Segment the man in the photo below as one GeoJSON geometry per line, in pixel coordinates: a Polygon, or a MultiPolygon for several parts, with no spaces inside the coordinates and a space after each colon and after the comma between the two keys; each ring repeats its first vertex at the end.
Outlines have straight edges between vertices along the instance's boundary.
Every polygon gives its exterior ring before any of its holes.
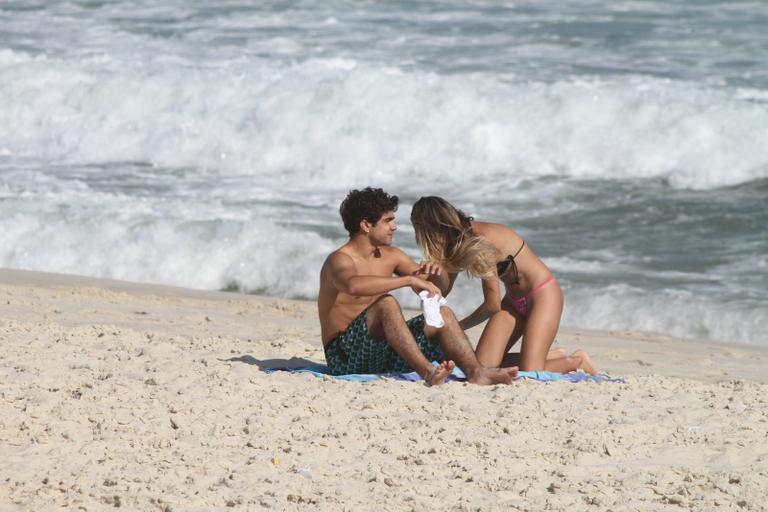
{"type": "Polygon", "coordinates": [[[328,256],[321,270],[318,309],[327,364],[332,374],[417,371],[429,386],[443,383],[456,364],[462,369],[470,382],[481,384],[511,383],[517,373],[517,368],[493,369],[483,367],[478,361],[467,338],[451,310],[444,306],[440,309],[445,325],[440,328],[425,325],[424,316],[420,315],[406,322],[399,304],[388,292],[408,286],[416,293],[426,290],[432,297],[448,287],[448,276],[435,262],[428,262],[420,266],[399,249],[391,246],[393,234],[396,229],[395,214],[398,204],[398,196],[391,196],[382,190],[370,188],[352,190],[341,204],[340,213],[351,240],[328,256]],[[444,359],[437,367],[431,361],[444,359]]]}

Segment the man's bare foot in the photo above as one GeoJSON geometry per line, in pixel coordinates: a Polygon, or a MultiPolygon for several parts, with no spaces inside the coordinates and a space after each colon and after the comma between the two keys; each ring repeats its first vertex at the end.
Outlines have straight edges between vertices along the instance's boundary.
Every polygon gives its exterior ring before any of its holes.
{"type": "Polygon", "coordinates": [[[518,373],[519,368],[516,365],[515,367],[503,368],[483,368],[476,371],[471,378],[468,378],[468,382],[480,385],[505,384],[511,384],[514,380],[518,373]]]}
{"type": "Polygon", "coordinates": [[[425,384],[429,386],[433,386],[442,384],[452,372],[455,367],[455,363],[451,360],[447,361],[442,361],[438,366],[434,368],[433,373],[430,373],[431,377],[427,383],[425,380],[425,384]]]}
{"type": "Polygon", "coordinates": [[[567,356],[567,353],[565,349],[561,347],[551,349],[548,353],[546,357],[547,360],[552,359],[558,359],[563,358],[567,356]]]}
{"type": "Polygon", "coordinates": [[[577,361],[577,368],[591,375],[597,375],[597,371],[592,362],[588,354],[583,350],[577,350],[570,356],[577,361]]]}

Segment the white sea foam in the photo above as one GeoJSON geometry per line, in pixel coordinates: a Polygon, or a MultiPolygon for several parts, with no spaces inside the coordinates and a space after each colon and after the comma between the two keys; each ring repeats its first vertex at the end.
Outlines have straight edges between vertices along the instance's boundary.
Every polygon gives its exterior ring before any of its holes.
{"type": "Polygon", "coordinates": [[[554,83],[500,83],[491,76],[438,76],[422,72],[392,73],[386,68],[337,60],[313,60],[289,66],[261,62],[231,63],[210,69],[189,64],[131,68],[124,63],[75,61],[44,57],[32,58],[7,50],[0,52],[0,72],[5,100],[0,105],[0,138],[4,152],[15,157],[32,157],[55,162],[88,163],[135,161],[170,167],[193,167],[226,174],[248,174],[273,182],[298,182],[323,187],[330,182],[355,183],[365,182],[400,183],[405,179],[428,182],[438,175],[454,185],[494,176],[532,177],[549,175],[604,179],[651,178],[668,180],[674,187],[704,189],[738,184],[768,177],[768,114],[763,105],[741,99],[732,93],[687,82],[641,78],[571,80],[554,83]]]}
{"type": "Polygon", "coordinates": [[[312,299],[317,293],[318,271],[325,257],[333,248],[333,242],[314,233],[295,229],[285,229],[265,220],[221,220],[228,215],[218,215],[204,205],[172,203],[162,212],[153,205],[113,200],[110,206],[99,205],[98,200],[71,210],[47,204],[42,211],[5,212],[0,233],[0,266],[169,284],[204,289],[221,289],[234,286],[244,291],[312,299]]]}
{"type": "MultiPolygon", "coordinates": [[[[31,214],[27,212],[4,213],[6,219],[0,232],[0,266],[36,270],[70,273],[208,289],[219,289],[235,286],[241,290],[290,297],[315,298],[318,290],[318,272],[326,255],[344,241],[324,238],[310,232],[288,229],[255,218],[251,222],[196,220],[191,205],[187,211],[179,204],[169,208],[178,211],[178,218],[145,205],[126,205],[124,210],[105,211],[87,218],[69,215],[59,210],[31,214]]],[[[758,303],[732,301],[718,302],[711,297],[698,296],[687,290],[646,290],[621,284],[604,287],[565,285],[566,305],[562,326],[606,330],[626,330],[661,333],[686,338],[768,344],[764,327],[768,322],[768,308],[758,303]]],[[[449,304],[460,316],[470,313],[482,300],[478,281],[461,278],[449,298],[449,304]]],[[[407,289],[395,294],[406,307],[418,309],[418,298],[407,289]]],[[[199,217],[215,216],[209,211],[199,217]]]]}
{"type": "Polygon", "coordinates": [[[701,339],[749,343],[768,345],[768,337],[764,327],[768,322],[768,307],[752,302],[718,301],[716,296],[699,296],[688,290],[670,289],[651,291],[620,284],[601,288],[586,287],[567,290],[563,324],[567,326],[603,330],[626,330],[644,332],[652,332],[690,339],[701,339]]]}

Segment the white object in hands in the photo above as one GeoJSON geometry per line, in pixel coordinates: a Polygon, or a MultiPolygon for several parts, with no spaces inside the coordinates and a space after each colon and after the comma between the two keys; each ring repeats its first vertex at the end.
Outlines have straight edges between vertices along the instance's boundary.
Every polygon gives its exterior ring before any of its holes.
{"type": "Polygon", "coordinates": [[[421,301],[422,311],[425,317],[425,320],[428,325],[439,328],[444,327],[444,321],[440,312],[440,306],[446,304],[446,298],[437,295],[429,296],[429,292],[426,290],[422,290],[419,294],[421,301]]]}

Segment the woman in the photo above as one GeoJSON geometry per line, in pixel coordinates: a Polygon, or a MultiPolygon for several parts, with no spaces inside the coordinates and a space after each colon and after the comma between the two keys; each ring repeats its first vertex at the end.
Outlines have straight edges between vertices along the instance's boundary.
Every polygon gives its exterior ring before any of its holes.
{"type": "Polygon", "coordinates": [[[559,326],[564,300],[561,288],[549,269],[514,230],[499,224],[476,221],[440,197],[430,196],[419,199],[413,206],[411,217],[417,241],[426,260],[438,261],[450,276],[450,292],[458,272],[466,271],[471,275],[482,279],[484,302],[459,323],[466,330],[489,319],[476,348],[478,360],[487,367],[518,366],[524,371],[544,370],[565,373],[579,369],[591,374],[597,373],[588,355],[579,349],[568,357],[563,349],[550,350],[559,326]],[[523,340],[520,354],[506,354],[522,335],[523,340]],[[499,281],[504,282],[505,292],[502,300],[499,281]]]}

